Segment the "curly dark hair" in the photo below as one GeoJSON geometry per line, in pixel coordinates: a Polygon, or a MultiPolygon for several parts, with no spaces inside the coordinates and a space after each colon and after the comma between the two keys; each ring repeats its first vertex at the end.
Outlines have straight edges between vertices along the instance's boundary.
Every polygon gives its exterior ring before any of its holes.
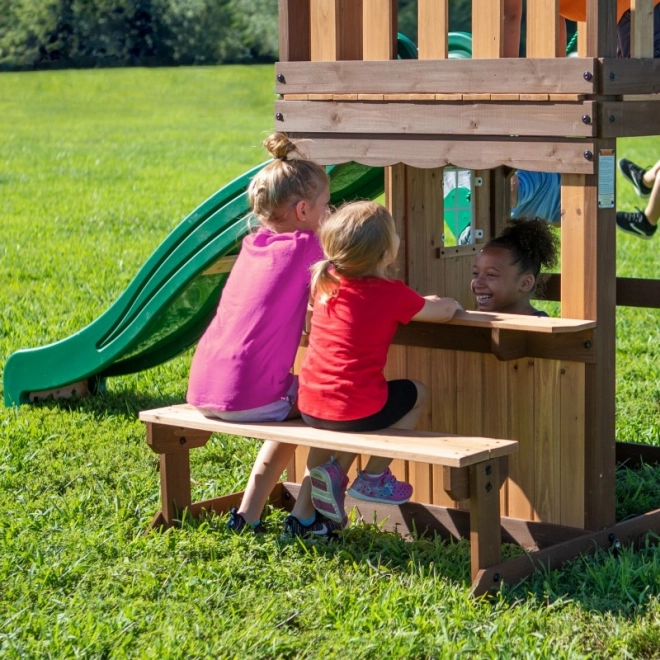
{"type": "Polygon", "coordinates": [[[517,219],[511,221],[501,234],[487,243],[485,248],[494,247],[507,249],[512,254],[512,263],[518,267],[521,274],[532,273],[537,281],[542,267],[551,268],[556,265],[558,257],[558,237],[550,228],[545,220],[537,219],[517,219]]]}

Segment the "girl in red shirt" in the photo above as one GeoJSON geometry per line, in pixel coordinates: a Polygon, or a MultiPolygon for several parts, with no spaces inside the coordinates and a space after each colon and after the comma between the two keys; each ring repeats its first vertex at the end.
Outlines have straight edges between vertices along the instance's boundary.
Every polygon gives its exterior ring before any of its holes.
{"type": "MultiPolygon", "coordinates": [[[[423,297],[400,281],[391,278],[391,270],[398,251],[399,241],[392,217],[385,208],[373,202],[364,201],[346,204],[322,225],[319,236],[326,258],[312,268],[313,313],[308,347],[300,373],[299,405],[304,421],[313,427],[349,432],[369,432],[391,427],[410,429],[415,427],[426,399],[426,388],[421,382],[406,379],[387,381],[383,373],[389,347],[399,324],[417,321],[443,322],[452,318],[460,306],[453,298],[423,297]]],[[[311,479],[311,499],[299,497],[292,513],[293,518],[307,518],[313,507],[332,521],[345,522],[344,497],[348,479],[346,472],[355,458],[354,454],[340,453],[332,458],[327,450],[311,449],[307,465],[311,479]]],[[[391,458],[371,457],[364,470],[359,472],[349,491],[352,496],[367,501],[401,504],[409,500],[412,494],[411,484],[397,481],[388,468],[391,458]]]]}

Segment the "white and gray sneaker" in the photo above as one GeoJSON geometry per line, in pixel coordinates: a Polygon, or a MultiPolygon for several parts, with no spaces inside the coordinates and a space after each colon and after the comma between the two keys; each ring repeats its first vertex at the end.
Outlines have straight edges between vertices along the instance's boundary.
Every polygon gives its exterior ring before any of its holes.
{"type": "Polygon", "coordinates": [[[330,540],[335,537],[337,533],[346,527],[348,522],[346,518],[340,522],[336,522],[329,519],[316,511],[315,514],[315,520],[309,525],[305,526],[293,515],[287,516],[284,520],[284,532],[282,535],[282,540],[287,540],[295,537],[299,537],[305,539],[321,539],[330,540]]]}

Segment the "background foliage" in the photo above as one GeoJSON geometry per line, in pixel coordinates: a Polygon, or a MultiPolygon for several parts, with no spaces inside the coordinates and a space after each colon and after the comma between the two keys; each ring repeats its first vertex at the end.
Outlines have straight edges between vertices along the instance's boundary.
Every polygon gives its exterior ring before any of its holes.
{"type": "MultiPolygon", "coordinates": [[[[251,62],[276,61],[278,54],[278,0],[0,0],[0,67],[7,69],[145,65],[211,64],[226,62],[251,62]]],[[[417,0],[399,0],[399,30],[415,41],[417,33],[417,0]]],[[[471,0],[452,0],[450,6],[450,29],[454,31],[470,31],[471,0]]]]}

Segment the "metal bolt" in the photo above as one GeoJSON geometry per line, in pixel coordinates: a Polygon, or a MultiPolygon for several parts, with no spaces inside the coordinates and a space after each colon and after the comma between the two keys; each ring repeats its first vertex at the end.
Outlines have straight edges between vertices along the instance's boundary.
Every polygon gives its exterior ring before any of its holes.
{"type": "Polygon", "coordinates": [[[609,76],[610,80],[614,80],[616,79],[616,75],[614,71],[611,71],[609,74],[609,76]]]}
{"type": "Polygon", "coordinates": [[[285,83],[285,78],[283,74],[282,73],[278,73],[276,77],[278,82],[283,83],[285,83]]]}
{"type": "Polygon", "coordinates": [[[591,118],[590,116],[585,114],[585,115],[582,116],[582,122],[587,125],[591,123],[591,118]]]}
{"type": "Polygon", "coordinates": [[[493,576],[493,582],[497,582],[496,583],[500,581],[501,577],[499,573],[494,573],[493,576]]]}
{"type": "Polygon", "coordinates": [[[583,78],[587,81],[591,81],[593,77],[593,76],[592,72],[588,71],[585,71],[583,74],[583,78]]]}
{"type": "Polygon", "coordinates": [[[487,482],[485,486],[485,488],[486,492],[490,492],[492,489],[493,488],[491,483],[489,482],[487,482]]]}
{"type": "Polygon", "coordinates": [[[587,340],[583,343],[584,348],[588,350],[590,349],[592,345],[591,341],[587,340]]]}
{"type": "Polygon", "coordinates": [[[179,441],[182,446],[186,444],[187,441],[185,437],[181,437],[179,441]]]}
{"type": "Polygon", "coordinates": [[[284,495],[284,499],[286,500],[290,500],[291,498],[292,497],[290,492],[286,491],[285,491],[284,495]]]}
{"type": "Polygon", "coordinates": [[[486,475],[490,475],[492,472],[492,466],[490,465],[486,465],[485,468],[485,473],[486,475]]]}
{"type": "Polygon", "coordinates": [[[283,121],[284,117],[283,118],[283,114],[278,112],[275,116],[277,121],[283,121]]]}
{"type": "Polygon", "coordinates": [[[593,153],[589,150],[585,150],[583,155],[585,159],[591,161],[593,158],[593,153]]]}
{"type": "Polygon", "coordinates": [[[616,117],[612,114],[610,115],[609,116],[609,121],[610,123],[614,123],[616,121],[616,117]]]}

